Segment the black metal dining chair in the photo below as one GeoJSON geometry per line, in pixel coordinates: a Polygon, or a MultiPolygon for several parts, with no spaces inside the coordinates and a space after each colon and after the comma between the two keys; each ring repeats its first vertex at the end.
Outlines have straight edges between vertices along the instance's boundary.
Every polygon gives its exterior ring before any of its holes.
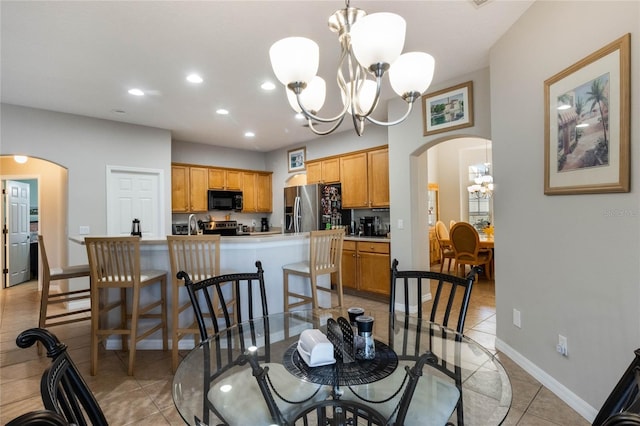
{"type": "Polygon", "coordinates": [[[47,410],[38,410],[25,413],[9,421],[5,426],[69,426],[71,425],[64,417],[53,411],[47,410]]]}
{"type": "MultiPolygon", "coordinates": [[[[44,407],[64,417],[68,423],[81,426],[91,425],[98,426],[108,425],[107,421],[97,401],[75,365],[67,353],[67,346],[61,343],[57,337],[46,329],[34,328],[23,331],[17,338],[15,343],[22,348],[27,348],[39,341],[47,351],[47,356],[52,359],[52,364],[43,374],[41,381],[41,395],[44,407]]],[[[49,418],[53,423],[57,417],[44,415],[45,419],[49,418]]]]}
{"type": "MultiPolygon", "coordinates": [[[[267,301],[262,263],[256,260],[257,272],[227,274],[208,278],[198,282],[193,282],[186,271],[180,271],[176,277],[184,280],[194,311],[203,342],[213,336],[205,346],[204,405],[227,424],[257,424],[258,420],[270,417],[276,424],[283,424],[288,414],[304,408],[305,404],[326,398],[328,392],[320,392],[323,387],[299,380],[286,371],[281,363],[270,363],[270,337],[267,301]],[[234,366],[246,364],[250,367],[234,373],[233,382],[247,391],[243,400],[235,400],[218,388],[209,386],[212,381],[234,366]],[[239,342],[224,330],[237,323],[239,342]],[[228,304],[229,295],[224,294],[223,288],[233,291],[235,302],[228,304]],[[219,310],[223,313],[223,327],[219,324],[214,313],[219,310]],[[217,401],[224,411],[215,408],[211,401],[217,401]],[[258,353],[253,346],[264,348],[263,353],[258,353]],[[210,367],[214,358],[216,368],[210,367]],[[220,305],[215,307],[214,300],[220,305]],[[278,404],[273,394],[278,397],[278,404]],[[261,398],[265,404],[260,404],[261,398]],[[227,308],[230,304],[232,311],[227,308]]],[[[203,415],[203,423],[209,424],[209,414],[207,410],[203,415]]]]}
{"type": "Polygon", "coordinates": [[[640,423],[631,423],[638,420],[638,415],[640,415],[640,349],[634,351],[634,358],[602,406],[592,424],[593,426],[616,425],[632,425],[640,423]]]}
{"type": "Polygon", "coordinates": [[[389,313],[389,346],[397,353],[400,367],[384,380],[388,382],[386,394],[372,394],[367,386],[350,387],[346,397],[360,399],[365,395],[378,401],[379,409],[392,425],[441,425],[447,423],[452,413],[457,410],[457,425],[464,425],[462,394],[462,372],[459,366],[460,354],[446,348],[434,346],[436,341],[442,341],[444,346],[452,341],[457,349],[464,326],[474,280],[479,268],[473,268],[466,278],[436,272],[415,270],[398,271],[398,261],[394,258],[391,269],[389,313]],[[432,290],[432,282],[435,290],[428,315],[424,312],[422,294],[432,290]],[[434,325],[423,324],[427,318],[434,325]],[[426,335],[431,338],[422,339],[426,335]]]}

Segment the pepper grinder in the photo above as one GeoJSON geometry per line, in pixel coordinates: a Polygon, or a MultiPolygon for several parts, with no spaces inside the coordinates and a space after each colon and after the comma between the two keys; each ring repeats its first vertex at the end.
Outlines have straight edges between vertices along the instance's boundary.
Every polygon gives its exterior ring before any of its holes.
{"type": "Polygon", "coordinates": [[[357,358],[365,360],[371,360],[375,358],[375,345],[373,335],[373,326],[374,320],[372,316],[359,315],[356,319],[358,334],[363,344],[357,351],[357,358]]]}
{"type": "Polygon", "coordinates": [[[140,220],[138,219],[133,219],[132,224],[132,228],[131,235],[134,236],[142,236],[141,230],[140,227],[140,220]]]}

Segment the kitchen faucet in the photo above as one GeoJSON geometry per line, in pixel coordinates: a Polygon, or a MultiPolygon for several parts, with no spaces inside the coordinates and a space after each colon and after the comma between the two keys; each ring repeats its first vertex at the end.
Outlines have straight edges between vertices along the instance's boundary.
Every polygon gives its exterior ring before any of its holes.
{"type": "Polygon", "coordinates": [[[197,222],[195,214],[190,214],[188,218],[188,235],[192,235],[192,231],[193,229],[194,235],[197,234],[197,222]]]}

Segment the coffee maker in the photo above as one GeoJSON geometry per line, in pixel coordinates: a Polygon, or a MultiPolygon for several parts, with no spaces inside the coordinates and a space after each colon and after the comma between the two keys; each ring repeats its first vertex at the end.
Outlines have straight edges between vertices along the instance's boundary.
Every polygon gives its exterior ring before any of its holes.
{"type": "Polygon", "coordinates": [[[370,216],[360,217],[360,222],[364,237],[365,236],[371,236],[375,235],[374,232],[374,217],[370,216]]]}
{"type": "Polygon", "coordinates": [[[269,222],[268,218],[261,218],[261,232],[268,232],[269,230],[269,222]]]}

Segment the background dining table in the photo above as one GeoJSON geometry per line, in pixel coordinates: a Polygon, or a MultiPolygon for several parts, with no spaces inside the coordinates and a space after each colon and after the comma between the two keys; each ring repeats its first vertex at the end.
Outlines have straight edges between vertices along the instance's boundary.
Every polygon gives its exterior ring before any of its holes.
{"type": "MultiPolygon", "coordinates": [[[[346,309],[334,308],[274,314],[222,330],[190,351],[179,365],[173,380],[173,401],[186,424],[246,424],[249,418],[253,424],[270,425],[276,423],[269,415],[268,404],[259,392],[256,379],[251,373],[252,365],[268,366],[267,380],[275,402],[285,414],[277,423],[294,424],[303,406],[334,398],[350,385],[361,384],[372,387],[373,391],[391,393],[398,384],[389,382],[389,376],[397,368],[411,367],[415,362],[406,360],[430,352],[460,375],[464,419],[466,424],[487,426],[501,424],[510,409],[512,394],[511,385],[506,372],[493,353],[469,338],[424,319],[399,313],[377,312],[364,312],[374,318],[373,334],[376,344],[376,362],[358,361],[347,364],[338,359],[336,364],[312,368],[302,362],[296,349],[300,335],[304,330],[318,329],[327,334],[327,323],[332,328],[338,318],[349,318],[346,309]],[[295,404],[285,404],[279,399],[278,376],[283,371],[289,388],[291,383],[323,390],[296,410],[295,404]],[[232,419],[219,419],[231,411],[232,419]],[[260,414],[255,417],[256,406],[260,414]]],[[[437,373],[434,367],[426,364],[419,380],[437,373]]],[[[378,403],[358,401],[374,413],[378,412],[378,403]]],[[[455,410],[448,421],[458,424],[455,410]]],[[[421,409],[410,405],[408,410],[421,409]]],[[[295,391],[306,396],[306,391],[295,391]]]]}

